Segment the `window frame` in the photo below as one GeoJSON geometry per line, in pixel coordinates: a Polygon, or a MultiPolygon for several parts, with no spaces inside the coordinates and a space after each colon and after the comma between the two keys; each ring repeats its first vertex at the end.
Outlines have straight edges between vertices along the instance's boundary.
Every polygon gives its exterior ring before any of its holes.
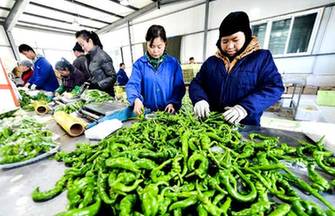
{"type": "Polygon", "coordinates": [[[275,17],[254,22],[251,22],[251,27],[255,25],[256,25],[266,24],[266,29],[264,39],[264,43],[263,48],[265,49],[269,49],[271,31],[273,22],[280,21],[280,20],[291,19],[290,24],[289,30],[285,45],[284,53],[282,54],[276,54],[272,56],[277,57],[281,57],[300,56],[304,56],[312,54],[313,48],[316,41],[316,38],[318,30],[320,26],[322,16],[324,12],[324,8],[318,8],[316,9],[308,10],[289,14],[275,17]],[[307,50],[306,52],[292,53],[287,53],[291,35],[295,19],[297,17],[313,14],[314,13],[316,13],[316,16],[312,31],[311,36],[309,40],[307,50]]]}

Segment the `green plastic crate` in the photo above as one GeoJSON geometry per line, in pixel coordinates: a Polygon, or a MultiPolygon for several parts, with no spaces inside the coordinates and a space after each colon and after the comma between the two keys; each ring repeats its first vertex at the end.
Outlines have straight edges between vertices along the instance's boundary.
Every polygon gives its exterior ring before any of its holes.
{"type": "Polygon", "coordinates": [[[319,90],[317,94],[317,104],[323,106],[335,106],[335,91],[329,91],[323,90],[319,90]]]}

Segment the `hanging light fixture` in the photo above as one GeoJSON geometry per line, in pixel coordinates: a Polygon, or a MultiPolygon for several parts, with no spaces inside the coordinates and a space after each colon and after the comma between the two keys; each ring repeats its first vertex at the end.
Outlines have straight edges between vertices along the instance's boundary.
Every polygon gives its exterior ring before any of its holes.
{"type": "Polygon", "coordinates": [[[80,24],[78,20],[78,18],[77,20],[75,16],[72,23],[72,27],[77,30],[80,28],[80,24]]]}
{"type": "MultiPolygon", "coordinates": [[[[78,15],[73,17],[72,26],[75,30],[79,30],[80,29],[79,16],[78,9],[76,5],[75,7],[76,11],[76,15],[78,15]]],[[[75,2],[72,0],[72,4],[73,3],[75,2]]]]}

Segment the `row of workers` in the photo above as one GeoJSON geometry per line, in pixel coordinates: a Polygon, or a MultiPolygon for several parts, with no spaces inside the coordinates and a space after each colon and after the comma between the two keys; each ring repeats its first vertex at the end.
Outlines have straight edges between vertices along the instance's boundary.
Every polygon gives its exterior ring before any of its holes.
{"type": "MultiPolygon", "coordinates": [[[[195,114],[201,118],[207,117],[210,111],[222,112],[226,120],[232,123],[241,123],[249,125],[259,125],[262,112],[279,100],[284,90],[281,77],[274,62],[270,51],[261,49],[257,38],[252,35],[249,18],[245,12],[231,12],[222,22],[219,29],[219,37],[216,45],[218,49],[216,53],[205,61],[197,75],[190,84],[189,95],[194,107],[195,114]]],[[[147,53],[134,63],[132,73],[126,88],[128,101],[134,108],[134,113],[141,114],[144,107],[154,110],[164,110],[168,112],[173,112],[180,109],[182,99],[185,93],[185,87],[183,81],[181,68],[177,60],[166,53],[167,38],[164,28],[158,25],[153,25],[148,29],[146,37],[147,45],[147,53]]]]}
{"type": "MultiPolygon", "coordinates": [[[[208,117],[210,111],[222,112],[226,120],[232,123],[241,123],[249,125],[259,125],[262,113],[279,99],[284,90],[281,77],[274,62],[270,51],[261,49],[257,38],[252,35],[248,15],[244,12],[231,12],[222,22],[219,29],[219,37],[216,45],[218,49],[215,54],[207,59],[203,64],[199,72],[192,81],[189,88],[189,95],[194,107],[195,114],[200,118],[208,117]]],[[[177,59],[169,55],[166,51],[167,39],[165,29],[159,25],[152,25],[148,30],[146,36],[147,52],[133,64],[132,74],[126,86],[127,97],[136,114],[141,114],[145,107],[152,111],[163,110],[172,113],[178,111],[182,104],[182,99],[185,94],[185,87],[181,67],[177,59]]],[[[83,69],[79,66],[75,66],[78,70],[85,71],[86,78],[90,83],[90,87],[99,89],[107,92],[114,96],[114,86],[116,75],[113,67],[112,60],[102,48],[102,45],[96,33],[83,30],[76,33],[77,43],[85,50],[83,69]]],[[[36,64],[42,57],[37,56],[30,50],[24,49],[20,46],[20,52],[35,62],[35,67],[35,71],[42,67],[45,61],[40,64],[36,64]]],[[[55,65],[58,70],[68,69],[67,64],[62,64],[67,60],[62,60],[55,65]]],[[[58,88],[55,79],[41,81],[45,83],[50,81],[55,83],[54,89],[58,88]]],[[[74,70],[70,69],[68,74],[63,75],[68,78],[74,70]]],[[[34,78],[28,82],[37,85],[34,78]]]]}
{"type": "Polygon", "coordinates": [[[59,73],[62,81],[60,86],[52,67],[45,57],[36,53],[33,48],[26,44],[21,44],[19,47],[19,51],[29,59],[32,61],[24,60],[19,63],[18,70],[22,72],[21,78],[24,85],[31,89],[38,89],[61,94],[66,91],[72,91],[74,88],[77,89],[85,82],[90,83],[90,88],[105,91],[114,97],[114,86],[116,79],[119,85],[126,85],[128,78],[125,71],[124,72],[125,65],[121,62],[119,71],[116,75],[113,65],[113,62],[111,58],[104,50],[98,36],[93,32],[83,30],[76,33],[76,37],[78,41],[74,47],[73,52],[76,58],[72,64],[70,62],[63,58],[55,64],[55,68],[59,73]]]}

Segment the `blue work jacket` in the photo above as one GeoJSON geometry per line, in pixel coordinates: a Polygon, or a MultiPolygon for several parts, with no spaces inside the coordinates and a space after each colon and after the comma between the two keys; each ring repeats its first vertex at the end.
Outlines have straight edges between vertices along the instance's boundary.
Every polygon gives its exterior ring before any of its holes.
{"type": "Polygon", "coordinates": [[[37,88],[37,89],[41,89],[46,91],[50,91],[54,92],[59,86],[59,84],[53,69],[49,62],[42,56],[38,56],[37,60],[34,63],[34,71],[32,77],[27,81],[31,84],[35,84],[37,88]]]}
{"type": "Polygon", "coordinates": [[[180,109],[182,99],[185,93],[185,87],[183,79],[181,67],[177,60],[174,57],[167,55],[157,69],[152,66],[146,56],[143,56],[136,61],[133,65],[132,73],[128,82],[126,86],[126,90],[129,103],[132,107],[136,98],[139,98],[143,103],[145,107],[151,109],[151,111],[164,110],[169,103],[173,104],[176,110],[180,109]]]}
{"type": "Polygon", "coordinates": [[[229,106],[231,107],[238,104],[244,107],[248,114],[246,118],[241,121],[242,124],[253,125],[260,125],[260,118],[265,110],[279,100],[284,90],[282,79],[273,60],[271,53],[267,50],[257,50],[240,59],[229,74],[225,68],[224,61],[216,56],[209,57],[203,64],[199,72],[190,84],[189,93],[193,104],[201,100],[206,100],[210,106],[210,111],[223,112],[225,107],[229,106]]]}
{"type": "Polygon", "coordinates": [[[119,85],[124,86],[126,85],[129,79],[124,69],[120,68],[116,75],[117,77],[117,81],[119,85]]]}

